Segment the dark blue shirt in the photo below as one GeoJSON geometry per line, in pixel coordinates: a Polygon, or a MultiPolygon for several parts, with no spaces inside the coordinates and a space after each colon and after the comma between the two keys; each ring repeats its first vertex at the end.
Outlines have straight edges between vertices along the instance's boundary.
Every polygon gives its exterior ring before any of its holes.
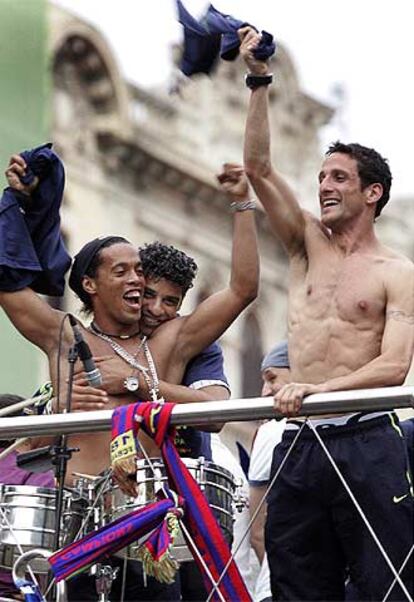
{"type": "MultiPolygon", "coordinates": [[[[219,385],[229,388],[228,382],[224,372],[224,366],[222,350],[218,343],[214,342],[201,353],[191,360],[187,366],[183,379],[182,384],[187,387],[200,388],[211,385],[219,385]]],[[[212,461],[212,453],[209,433],[197,430],[192,427],[179,427],[177,430],[176,445],[181,456],[195,458],[200,456],[204,456],[206,460],[212,461]]]]}

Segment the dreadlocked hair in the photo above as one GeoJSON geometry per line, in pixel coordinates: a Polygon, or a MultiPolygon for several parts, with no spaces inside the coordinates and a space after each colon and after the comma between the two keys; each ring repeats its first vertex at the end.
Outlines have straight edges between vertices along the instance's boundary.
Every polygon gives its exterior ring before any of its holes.
{"type": "MultiPolygon", "coordinates": [[[[102,261],[101,256],[103,249],[107,248],[116,244],[125,243],[129,243],[129,241],[123,237],[119,236],[114,236],[103,244],[102,245],[99,250],[94,256],[87,269],[85,275],[95,279],[99,267],[102,261]]],[[[83,304],[81,312],[86,315],[90,315],[93,311],[93,307],[91,298],[89,294],[83,288],[79,293],[79,297],[83,304]]]]}
{"type": "Polygon", "coordinates": [[[198,267],[194,259],[172,246],[157,241],[155,242],[146,244],[139,248],[139,252],[145,277],[148,278],[163,278],[181,287],[184,295],[193,285],[193,281],[197,273],[198,267]]]}

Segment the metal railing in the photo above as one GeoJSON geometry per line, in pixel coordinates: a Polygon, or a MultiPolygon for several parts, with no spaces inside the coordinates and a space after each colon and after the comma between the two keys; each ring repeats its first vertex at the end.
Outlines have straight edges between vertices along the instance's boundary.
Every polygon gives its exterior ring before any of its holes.
{"type": "MultiPolygon", "coordinates": [[[[363,411],[375,411],[414,407],[414,386],[401,386],[375,389],[364,389],[315,394],[310,395],[304,399],[299,416],[313,416],[363,411]]],[[[112,410],[36,416],[0,418],[0,440],[24,436],[45,436],[61,434],[72,434],[91,433],[110,430],[112,410]]],[[[171,421],[173,425],[205,425],[235,421],[246,421],[267,418],[282,418],[273,408],[273,398],[263,397],[183,404],[177,404],[173,411],[171,421]]]]}

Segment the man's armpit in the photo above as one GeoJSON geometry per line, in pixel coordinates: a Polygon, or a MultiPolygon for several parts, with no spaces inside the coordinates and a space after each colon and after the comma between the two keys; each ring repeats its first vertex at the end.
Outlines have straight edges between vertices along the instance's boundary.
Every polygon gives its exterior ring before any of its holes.
{"type": "Polygon", "coordinates": [[[387,318],[390,319],[412,325],[414,324],[414,314],[409,314],[401,310],[390,310],[388,311],[387,312],[387,318]]]}

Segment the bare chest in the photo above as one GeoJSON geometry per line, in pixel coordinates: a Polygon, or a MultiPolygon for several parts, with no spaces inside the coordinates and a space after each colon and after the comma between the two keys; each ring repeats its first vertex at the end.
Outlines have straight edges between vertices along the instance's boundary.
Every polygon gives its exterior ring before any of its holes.
{"type": "Polygon", "coordinates": [[[351,258],[341,261],[322,261],[310,266],[304,278],[293,280],[291,288],[291,307],[294,314],[298,312],[305,316],[318,320],[334,318],[350,323],[369,324],[384,318],[384,311],[386,303],[386,296],[381,267],[371,260],[351,258]]]}

